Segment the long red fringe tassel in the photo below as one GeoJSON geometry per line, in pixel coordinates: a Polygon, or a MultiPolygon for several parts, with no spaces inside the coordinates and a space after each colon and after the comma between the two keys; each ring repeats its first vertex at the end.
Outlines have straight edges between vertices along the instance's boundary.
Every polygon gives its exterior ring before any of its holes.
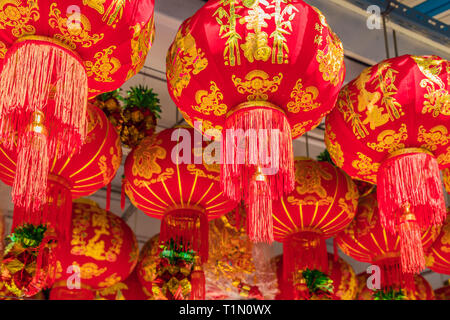
{"type": "Polygon", "coordinates": [[[248,213],[247,220],[248,226],[247,224],[248,235],[250,239],[255,242],[265,242],[272,243],[274,239],[273,236],[272,202],[270,187],[265,179],[261,180],[257,178],[252,178],[249,188],[249,194],[247,199],[248,213]]]}
{"type": "Polygon", "coordinates": [[[414,292],[415,289],[414,276],[412,273],[404,273],[402,269],[402,265],[401,261],[399,257],[392,257],[388,258],[385,258],[375,262],[374,265],[380,266],[381,278],[381,289],[387,289],[391,288],[396,290],[400,289],[404,289],[410,292],[414,292]]]}
{"type": "Polygon", "coordinates": [[[404,209],[404,214],[401,219],[399,231],[400,237],[401,259],[402,269],[404,273],[419,273],[425,269],[425,263],[424,252],[422,244],[422,240],[421,231],[414,214],[410,212],[410,207],[408,203],[404,209]]]}
{"type": "Polygon", "coordinates": [[[176,209],[166,213],[163,218],[161,223],[160,240],[162,243],[166,243],[172,240],[177,244],[183,244],[183,251],[193,250],[200,255],[202,263],[205,263],[208,259],[209,244],[208,246],[209,226],[208,219],[206,214],[198,210],[192,209],[185,208],[181,209],[176,209]]]}
{"type": "Polygon", "coordinates": [[[377,181],[378,181],[377,192],[381,222],[383,227],[393,234],[399,233],[401,240],[402,266],[404,271],[418,273],[425,268],[420,231],[434,225],[442,225],[446,216],[446,211],[444,197],[440,177],[439,167],[436,158],[427,153],[418,151],[414,149],[411,153],[394,156],[383,162],[378,172],[377,181]],[[410,217],[404,222],[402,216],[407,205],[410,217]]]}
{"type": "Polygon", "coordinates": [[[399,224],[401,216],[403,213],[402,207],[409,202],[412,211],[415,215],[420,228],[427,228],[433,225],[442,225],[446,216],[446,210],[440,175],[439,168],[436,158],[426,153],[414,153],[393,157],[383,162],[378,172],[377,181],[377,194],[380,211],[382,226],[392,232],[396,232],[396,228],[399,224]]]}
{"type": "Polygon", "coordinates": [[[15,206],[34,213],[39,212],[46,200],[47,183],[49,167],[49,157],[47,145],[47,138],[45,134],[33,131],[29,131],[19,140],[16,170],[12,191],[12,198],[15,206]]]}
{"type": "MultiPolygon", "coordinates": [[[[225,195],[238,203],[243,198],[248,205],[251,197],[255,198],[256,185],[250,182],[256,168],[260,168],[267,179],[267,187],[271,191],[258,194],[258,202],[255,206],[255,210],[260,211],[259,215],[266,225],[265,233],[257,235],[260,230],[261,225],[250,225],[250,240],[268,242],[273,241],[273,232],[270,228],[272,216],[272,207],[265,207],[268,203],[267,199],[277,199],[291,192],[294,187],[294,170],[291,127],[284,113],[275,107],[270,107],[262,101],[260,107],[247,107],[240,105],[235,108],[239,109],[227,118],[224,126],[225,134],[222,138],[222,148],[221,185],[225,195]]],[[[259,102],[253,102],[253,106],[259,102]]]]}
{"type": "Polygon", "coordinates": [[[317,269],[324,273],[328,273],[328,257],[325,239],[319,234],[314,232],[305,231],[292,235],[283,242],[283,282],[292,284],[294,273],[299,270],[304,270],[307,268],[311,270],[317,269]]]}
{"type": "Polygon", "coordinates": [[[86,117],[88,85],[86,72],[82,62],[74,53],[57,44],[55,39],[33,40],[22,38],[7,53],[0,76],[0,138],[5,147],[11,150],[15,149],[17,143],[19,148],[18,165],[13,190],[13,198],[15,206],[35,210],[45,202],[46,178],[48,170],[48,159],[55,157],[59,158],[79,149],[83,143],[87,132],[87,121],[86,117]],[[45,117],[45,123],[35,123],[37,113],[45,117]],[[17,134],[19,141],[15,140],[17,134]],[[34,178],[34,182],[28,183],[34,178]]]}
{"type": "Polygon", "coordinates": [[[14,211],[12,229],[13,230],[17,227],[29,223],[36,226],[42,224],[46,225],[49,228],[54,230],[60,244],[67,242],[70,238],[70,233],[72,217],[72,196],[69,187],[64,179],[59,177],[55,178],[50,178],[48,186],[48,201],[38,213],[15,206],[14,211]]]}
{"type": "Polygon", "coordinates": [[[190,276],[191,278],[191,287],[192,287],[190,296],[190,300],[205,300],[206,295],[206,291],[205,288],[206,284],[205,275],[201,265],[196,263],[196,264],[190,276]]]}

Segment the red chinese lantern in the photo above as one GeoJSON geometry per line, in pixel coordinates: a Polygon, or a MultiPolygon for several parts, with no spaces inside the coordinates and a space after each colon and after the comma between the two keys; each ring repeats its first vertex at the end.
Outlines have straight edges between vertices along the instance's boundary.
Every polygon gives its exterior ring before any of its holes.
{"type": "Polygon", "coordinates": [[[445,219],[446,214],[439,170],[450,166],[450,141],[448,133],[448,126],[450,118],[450,106],[448,98],[449,76],[450,65],[448,61],[435,56],[403,56],[386,60],[363,71],[361,75],[344,87],[340,93],[336,108],[327,118],[325,142],[334,162],[352,177],[377,184],[377,191],[380,211],[381,225],[391,233],[400,234],[400,243],[403,271],[409,273],[418,273],[426,267],[420,239],[420,230],[435,225],[441,225],[445,219]]]}
{"type": "MultiPolygon", "coordinates": [[[[332,280],[333,292],[331,295],[331,300],[353,300],[356,298],[358,286],[358,282],[355,273],[350,265],[341,258],[335,259],[333,254],[328,253],[328,277],[332,280]]],[[[278,300],[291,300],[296,297],[288,290],[289,286],[284,283],[282,275],[283,271],[283,257],[281,255],[274,258],[273,262],[277,267],[277,273],[279,289],[280,291],[276,298],[278,300]]],[[[323,300],[316,294],[312,294],[309,292],[304,295],[309,297],[310,300],[323,300]]],[[[303,290],[308,290],[308,288],[304,286],[303,290]]],[[[330,299],[329,295],[327,298],[330,299]]]]}
{"type": "MultiPolygon", "coordinates": [[[[442,228],[440,233],[437,237],[433,244],[428,249],[426,252],[426,266],[433,271],[449,275],[450,273],[450,216],[448,216],[442,228]]],[[[450,209],[447,209],[447,213],[450,210],[450,209]]]]}
{"type": "MultiPolygon", "coordinates": [[[[68,239],[70,228],[72,199],[90,195],[109,183],[114,177],[122,159],[122,151],[118,135],[101,110],[92,105],[88,104],[86,116],[88,120],[86,140],[79,151],[75,149],[66,157],[55,157],[51,159],[48,172],[47,202],[43,207],[41,215],[35,215],[30,211],[15,206],[13,221],[13,230],[27,222],[36,225],[49,221],[50,225],[58,231],[59,240],[68,239]]],[[[13,185],[15,176],[17,172],[17,154],[18,150],[10,151],[0,146],[0,178],[6,185],[13,185]]]]}
{"type": "Polygon", "coordinates": [[[131,229],[122,219],[110,212],[102,209],[93,201],[86,199],[78,199],[73,206],[72,228],[70,244],[62,249],[63,253],[58,256],[56,280],[50,295],[50,299],[93,299],[95,290],[109,287],[127,278],[133,270],[137,262],[138,256],[138,248],[136,239],[131,229]]]}
{"type": "MultiPolygon", "coordinates": [[[[192,128],[165,129],[154,136],[144,138],[139,145],[129,154],[125,163],[125,192],[136,207],[152,217],[162,220],[160,240],[162,244],[168,246],[175,245],[179,251],[188,252],[193,251],[205,262],[208,256],[208,221],[218,217],[232,210],[237,204],[227,199],[220,190],[219,165],[213,164],[214,150],[208,151],[214,144],[209,145],[205,142],[195,143],[202,136],[192,128]]],[[[204,278],[199,271],[200,282],[203,282],[204,278]]],[[[197,263],[196,268],[201,268],[197,263]]]]}
{"type": "Polygon", "coordinates": [[[351,178],[338,168],[327,162],[321,162],[304,158],[297,158],[295,162],[295,189],[289,196],[285,197],[274,203],[273,210],[275,240],[283,243],[283,275],[285,283],[295,286],[297,282],[295,270],[316,269],[327,274],[328,264],[325,239],[332,237],[345,228],[352,220],[355,214],[359,195],[356,187],[351,178]]]}
{"type": "Polygon", "coordinates": [[[414,275],[414,289],[409,290],[394,291],[389,292],[389,294],[385,293],[381,295],[376,292],[368,288],[367,283],[367,279],[369,275],[366,273],[357,274],[357,278],[359,282],[359,288],[357,298],[356,300],[435,300],[435,295],[433,291],[431,286],[425,278],[420,275],[414,275]]]}
{"type": "Polygon", "coordinates": [[[434,291],[436,301],[437,300],[450,300],[450,286],[448,283],[448,279],[445,284],[444,282],[444,287],[442,287],[434,291]]]}
{"type": "Polygon", "coordinates": [[[221,184],[225,195],[235,201],[244,199],[249,208],[249,235],[252,241],[273,242],[271,204],[273,199],[277,199],[291,192],[294,185],[294,173],[292,140],[317,126],[321,120],[333,107],[345,73],[343,46],[338,38],[331,30],[321,12],[302,1],[241,1],[211,0],[182,24],[167,56],[167,75],[169,92],[187,122],[207,136],[222,138],[221,184]]]}
{"type": "MultiPolygon", "coordinates": [[[[360,199],[356,216],[350,225],[336,237],[337,244],[343,252],[358,261],[370,263],[380,268],[380,285],[383,290],[399,289],[414,290],[414,286],[412,273],[404,273],[401,266],[402,260],[399,235],[394,235],[390,233],[382,227],[376,198],[376,194],[372,194],[360,199]]],[[[439,227],[431,227],[421,233],[422,244],[426,248],[430,246],[436,238],[439,232],[439,227]]]]}
{"type": "Polygon", "coordinates": [[[258,244],[251,242],[246,232],[246,211],[243,205],[234,210],[210,222],[209,232],[209,257],[208,261],[204,266],[204,270],[206,278],[206,300],[238,300],[245,299],[272,300],[276,294],[277,290],[277,281],[274,270],[269,262],[271,253],[267,244],[258,244]]]}
{"type": "Polygon", "coordinates": [[[151,298],[146,294],[144,293],[143,288],[140,282],[135,269],[126,279],[126,280],[119,282],[112,286],[101,290],[96,292],[96,300],[148,300],[151,298]]]}
{"type": "Polygon", "coordinates": [[[144,63],[153,35],[153,0],[135,1],[123,1],[113,0],[95,1],[77,0],[72,2],[39,0],[33,1],[4,1],[0,6],[3,14],[0,18],[0,97],[0,137],[6,150],[17,150],[17,168],[14,175],[12,196],[15,207],[27,211],[34,221],[41,213],[42,207],[47,201],[47,179],[52,158],[60,159],[69,156],[74,150],[78,151],[85,141],[87,133],[87,99],[100,93],[116,89],[125,81],[138,72],[144,63]]]}

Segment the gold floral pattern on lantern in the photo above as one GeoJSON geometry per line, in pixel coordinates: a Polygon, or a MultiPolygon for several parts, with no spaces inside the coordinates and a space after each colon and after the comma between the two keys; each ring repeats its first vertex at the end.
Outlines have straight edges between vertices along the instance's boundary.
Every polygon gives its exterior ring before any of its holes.
{"type": "Polygon", "coordinates": [[[242,94],[248,94],[247,99],[249,101],[266,101],[268,98],[268,92],[273,93],[277,91],[281,82],[283,78],[283,74],[279,73],[278,75],[274,76],[270,80],[270,76],[265,72],[261,70],[253,70],[246,75],[244,80],[233,75],[232,80],[238,92],[242,94]]]}
{"type": "Polygon", "coordinates": [[[345,195],[345,200],[344,198],[340,198],[338,202],[339,207],[344,211],[342,212],[346,212],[349,218],[352,218],[354,215],[354,208],[357,208],[358,204],[359,193],[358,189],[356,185],[351,178],[347,175],[345,175],[347,186],[348,191],[345,195]]]}
{"type": "Polygon", "coordinates": [[[360,152],[356,152],[360,160],[356,160],[352,161],[352,164],[353,168],[357,169],[359,175],[365,176],[365,180],[366,179],[371,182],[375,183],[376,181],[376,172],[377,172],[380,165],[379,163],[373,163],[371,158],[365,155],[360,152]]]}
{"type": "Polygon", "coordinates": [[[40,18],[38,0],[29,0],[25,1],[21,0],[4,0],[0,2],[0,29],[12,28],[11,32],[13,36],[18,38],[22,37],[26,35],[30,35],[35,34],[36,31],[34,26],[27,23],[31,22],[36,21],[40,18]]]}
{"type": "Polygon", "coordinates": [[[86,73],[88,77],[95,75],[94,80],[101,82],[113,82],[111,75],[115,73],[121,67],[121,63],[118,59],[114,57],[110,57],[114,52],[117,47],[113,45],[107,48],[106,48],[101,51],[97,52],[94,56],[95,60],[94,62],[90,61],[85,62],[86,73]]]}
{"type": "Polygon", "coordinates": [[[3,59],[5,57],[7,50],[6,46],[1,40],[0,43],[0,59],[3,59]]]}
{"type": "MultiPolygon", "coordinates": [[[[158,165],[157,160],[160,159],[162,160],[166,158],[166,150],[160,146],[163,140],[158,140],[156,141],[152,141],[149,143],[141,143],[136,149],[133,156],[134,158],[134,164],[132,168],[133,175],[139,176],[145,179],[150,179],[153,174],[160,174],[162,171],[161,167],[158,165]]],[[[147,137],[143,140],[154,140],[154,137],[147,137]]]]}
{"type": "Polygon", "coordinates": [[[444,146],[448,144],[450,140],[450,136],[446,127],[442,125],[434,126],[436,127],[431,128],[428,133],[426,129],[422,124],[418,130],[418,142],[425,142],[420,146],[431,151],[435,151],[439,145],[444,146]]]}
{"type": "MultiPolygon", "coordinates": [[[[99,268],[97,264],[93,263],[84,263],[84,264],[80,266],[77,262],[74,262],[73,265],[77,265],[79,267],[80,271],[80,275],[81,279],[91,279],[95,277],[97,277],[101,275],[105,272],[107,268],[99,268]]],[[[59,267],[61,267],[60,263],[58,262],[59,263],[59,267]]]]}
{"type": "Polygon", "coordinates": [[[301,136],[306,132],[306,128],[312,123],[312,120],[309,120],[304,122],[295,124],[291,131],[292,133],[292,137],[297,137],[301,136]]]}
{"type": "Polygon", "coordinates": [[[324,167],[322,167],[316,162],[311,161],[306,163],[306,161],[303,163],[299,162],[295,162],[295,180],[297,183],[296,189],[297,193],[301,195],[308,194],[316,193],[320,198],[326,198],[327,193],[322,184],[322,179],[330,181],[333,178],[331,173],[327,172],[324,167]]]}
{"type": "Polygon", "coordinates": [[[81,212],[74,217],[73,222],[73,227],[71,245],[72,245],[71,254],[76,255],[84,255],[99,261],[108,261],[112,262],[116,261],[117,256],[120,251],[123,241],[122,237],[123,231],[120,226],[119,218],[111,215],[108,215],[106,211],[98,207],[92,207],[92,213],[86,210],[81,212]],[[114,240],[108,250],[105,250],[105,241],[99,240],[102,235],[110,235],[110,230],[114,239],[114,240]],[[90,225],[95,228],[95,234],[92,238],[88,239],[85,230],[90,225]],[[91,222],[88,220],[92,218],[91,222]]]}
{"type": "Polygon", "coordinates": [[[209,92],[205,90],[200,90],[196,92],[195,99],[197,104],[192,106],[193,109],[203,114],[208,115],[212,112],[218,116],[222,115],[226,113],[228,108],[226,104],[222,103],[224,97],[222,93],[215,82],[211,80],[209,92]]]}
{"type": "Polygon", "coordinates": [[[333,142],[332,140],[336,140],[336,136],[334,132],[332,132],[330,123],[327,123],[326,126],[325,144],[328,151],[333,159],[335,163],[338,167],[342,167],[344,163],[344,155],[342,149],[340,145],[337,141],[333,142]]]}
{"type": "Polygon", "coordinates": [[[449,148],[448,146],[447,151],[448,152],[440,154],[437,158],[438,163],[441,165],[449,164],[450,162],[450,146],[449,148]]]}
{"type": "MultiPolygon", "coordinates": [[[[344,60],[344,52],[343,45],[335,34],[331,31],[331,37],[329,34],[326,39],[327,43],[327,51],[325,54],[325,50],[318,50],[317,53],[316,59],[319,64],[319,70],[322,74],[324,80],[329,82],[335,86],[342,82],[344,74],[341,72],[342,68],[342,64],[344,60]]],[[[319,45],[321,43],[316,43],[319,45]]]]}
{"type": "Polygon", "coordinates": [[[427,89],[427,92],[424,96],[426,100],[422,111],[423,114],[431,112],[434,117],[438,117],[441,114],[446,115],[450,115],[450,98],[445,84],[439,76],[444,66],[445,60],[433,59],[417,56],[411,56],[417,64],[420,70],[427,78],[420,81],[420,86],[427,89]]]}
{"type": "Polygon", "coordinates": [[[115,284],[120,282],[122,280],[120,276],[119,276],[115,273],[108,277],[103,281],[99,283],[99,287],[104,288],[110,287],[111,286],[115,284]]]}
{"type": "Polygon", "coordinates": [[[90,35],[91,29],[91,24],[87,17],[80,13],[79,17],[80,17],[79,21],[71,22],[70,17],[66,18],[61,16],[61,11],[57,7],[57,3],[53,3],[50,5],[49,18],[49,24],[52,28],[57,29],[62,33],[53,36],[70,47],[75,50],[78,43],[87,48],[91,46],[104,38],[104,33],[90,35]]]}
{"type": "Polygon", "coordinates": [[[381,152],[388,150],[388,152],[392,152],[400,149],[405,148],[405,144],[401,143],[407,140],[408,136],[407,131],[406,124],[402,123],[397,133],[393,130],[385,130],[378,135],[377,139],[377,143],[371,142],[367,142],[367,146],[376,151],[381,152]]]}
{"type": "Polygon", "coordinates": [[[173,88],[173,93],[174,97],[178,98],[181,96],[183,89],[187,87],[191,79],[191,73],[195,75],[207,68],[208,64],[208,60],[204,57],[205,55],[200,48],[197,48],[195,39],[189,32],[189,21],[187,21],[184,28],[180,28],[176,36],[175,42],[177,45],[173,46],[167,57],[168,80],[173,88]],[[177,50],[183,48],[179,51],[177,50]]]}
{"type": "Polygon", "coordinates": [[[316,102],[316,100],[319,95],[319,91],[316,87],[312,86],[306,87],[308,88],[303,88],[302,79],[298,79],[292,91],[290,96],[293,100],[288,103],[287,106],[289,112],[296,113],[300,111],[310,111],[316,109],[320,107],[320,103],[316,102]]]}
{"type": "Polygon", "coordinates": [[[132,52],[131,56],[132,66],[127,75],[127,80],[133,76],[144,66],[147,54],[150,48],[148,44],[153,42],[155,34],[155,27],[154,20],[152,17],[144,27],[140,22],[130,28],[133,30],[133,36],[131,39],[131,44],[132,52]]]}

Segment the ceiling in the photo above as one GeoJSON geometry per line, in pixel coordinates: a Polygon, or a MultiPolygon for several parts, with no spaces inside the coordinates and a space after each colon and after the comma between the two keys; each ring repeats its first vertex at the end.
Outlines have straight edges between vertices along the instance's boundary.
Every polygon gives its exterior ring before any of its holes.
{"type": "Polygon", "coordinates": [[[403,0],[398,2],[400,2],[423,13],[440,21],[450,26],[450,0],[403,0]]]}

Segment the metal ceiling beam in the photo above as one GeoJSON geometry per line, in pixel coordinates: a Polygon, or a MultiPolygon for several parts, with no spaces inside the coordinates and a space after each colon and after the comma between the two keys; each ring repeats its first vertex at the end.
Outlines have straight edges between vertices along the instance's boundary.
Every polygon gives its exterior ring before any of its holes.
{"type": "Polygon", "coordinates": [[[355,5],[366,11],[369,6],[376,5],[389,12],[389,18],[395,23],[405,28],[415,32],[423,33],[430,38],[443,44],[450,46],[450,29],[448,25],[423,13],[415,8],[411,8],[394,0],[344,0],[355,5]]]}

